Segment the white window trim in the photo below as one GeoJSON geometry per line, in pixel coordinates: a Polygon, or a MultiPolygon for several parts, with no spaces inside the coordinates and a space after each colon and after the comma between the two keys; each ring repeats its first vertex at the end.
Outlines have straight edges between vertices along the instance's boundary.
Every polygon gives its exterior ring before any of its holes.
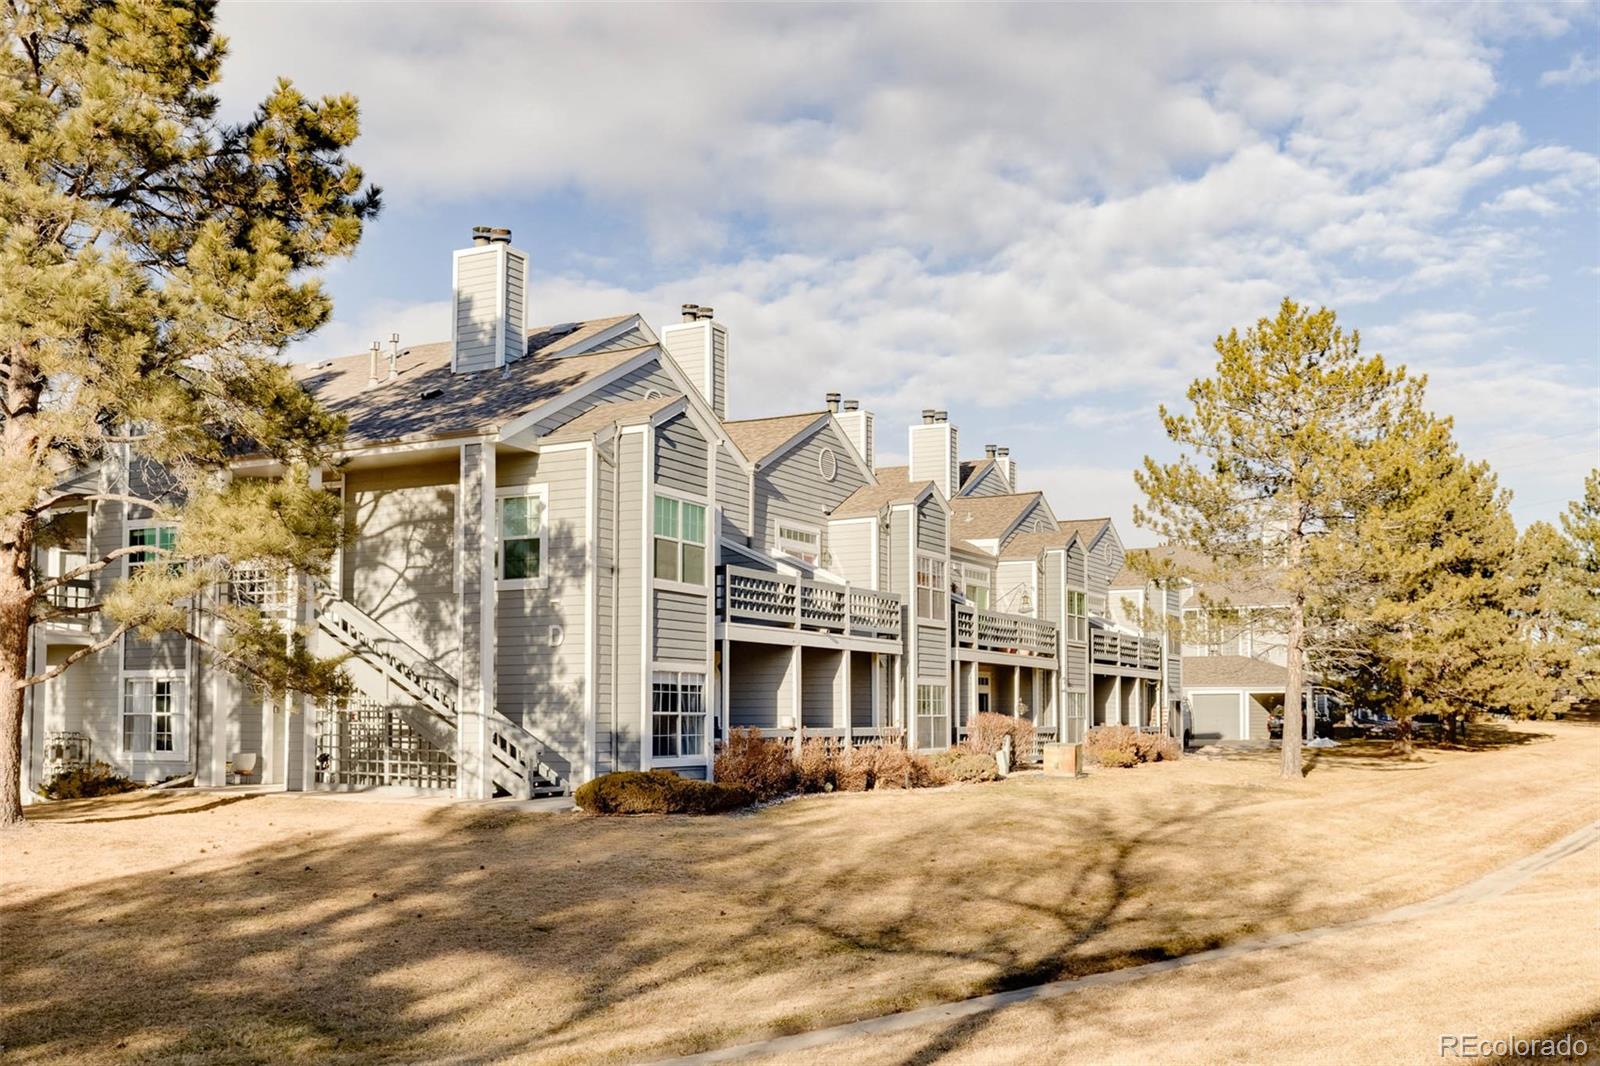
{"type": "Polygon", "coordinates": [[[711,527],[716,518],[713,507],[706,498],[664,489],[658,486],[653,489],[649,512],[648,542],[651,578],[655,589],[709,596],[715,565],[711,552],[711,527]],[[694,544],[682,539],[681,505],[690,504],[704,509],[703,538],[699,545],[705,551],[704,582],[696,583],[658,577],[654,575],[655,541],[659,535],[655,531],[655,497],[672,499],[680,504],[679,535],[673,539],[679,544],[679,572],[683,571],[681,549],[684,543],[694,544]]]}
{"type": "MultiPolygon", "coordinates": [[[[131,540],[131,535],[134,531],[150,529],[173,529],[176,539],[177,523],[155,519],[126,520],[123,524],[123,547],[133,547],[131,540]]],[[[131,553],[122,557],[122,572],[124,577],[132,576],[135,564],[131,553]]]]}
{"type": "Polygon", "coordinates": [[[650,765],[654,767],[673,768],[705,765],[706,753],[711,749],[712,697],[709,676],[700,664],[668,663],[651,662],[650,667],[650,688],[647,693],[647,710],[649,729],[645,742],[650,751],[650,765]],[[654,755],[654,686],[660,675],[670,675],[680,687],[684,678],[698,678],[701,686],[701,740],[702,750],[699,754],[670,756],[654,755]]]}
{"type": "Polygon", "coordinates": [[[117,693],[116,745],[119,758],[126,760],[142,760],[148,762],[187,762],[189,757],[190,705],[190,678],[184,669],[162,668],[150,670],[119,670],[119,681],[117,693]],[[174,703],[173,747],[172,751],[134,751],[125,747],[124,720],[126,716],[126,691],[128,681],[173,681],[185,686],[178,699],[174,703]]]}
{"type": "Polygon", "coordinates": [[[949,568],[945,558],[924,552],[915,552],[916,571],[913,576],[913,587],[916,597],[913,607],[915,616],[919,621],[934,622],[948,622],[950,608],[949,568]],[[942,610],[937,613],[925,615],[922,612],[922,593],[925,589],[937,594],[942,600],[942,610]],[[937,568],[936,584],[927,586],[922,585],[921,580],[924,561],[937,568]]]}
{"type": "Polygon", "coordinates": [[[496,590],[546,589],[549,583],[550,559],[548,550],[549,530],[549,487],[547,483],[501,486],[496,488],[492,537],[493,569],[496,590]],[[540,525],[539,530],[540,576],[536,578],[502,578],[503,562],[501,555],[501,503],[505,498],[536,497],[540,502],[540,525]]]}
{"type": "Polygon", "coordinates": [[[823,566],[823,544],[821,528],[802,521],[797,521],[774,516],[771,521],[771,532],[770,541],[774,555],[800,562],[810,566],[823,566]],[[784,550],[784,541],[788,539],[781,535],[780,530],[785,527],[793,531],[809,535],[814,538],[814,550],[810,553],[813,557],[807,560],[803,555],[784,550]]]}

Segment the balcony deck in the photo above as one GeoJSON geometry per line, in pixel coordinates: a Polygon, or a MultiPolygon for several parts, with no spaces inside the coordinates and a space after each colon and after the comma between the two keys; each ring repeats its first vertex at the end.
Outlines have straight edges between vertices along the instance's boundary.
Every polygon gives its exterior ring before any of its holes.
{"type": "Polygon", "coordinates": [[[1122,672],[1148,673],[1152,676],[1159,674],[1161,663],[1161,642],[1153,638],[1136,637],[1107,630],[1094,630],[1091,634],[1090,653],[1092,665],[1109,668],[1122,672]]]}
{"type": "Polygon", "coordinates": [[[1029,616],[991,612],[968,605],[956,604],[953,609],[954,619],[952,642],[960,658],[999,662],[1013,662],[1020,659],[1028,659],[1031,666],[1055,668],[1057,652],[1057,628],[1054,624],[1029,616]]]}
{"type": "Polygon", "coordinates": [[[719,567],[717,585],[717,624],[743,627],[743,635],[761,637],[765,631],[798,636],[815,635],[813,643],[864,642],[889,650],[899,651],[903,628],[903,604],[898,595],[767,571],[729,565],[719,567]]]}

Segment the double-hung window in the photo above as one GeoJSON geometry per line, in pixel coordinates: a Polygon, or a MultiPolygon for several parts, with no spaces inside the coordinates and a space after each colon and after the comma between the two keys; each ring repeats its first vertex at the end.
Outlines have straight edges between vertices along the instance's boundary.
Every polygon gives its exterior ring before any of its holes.
{"type": "Polygon", "coordinates": [[[1069,590],[1067,594],[1068,622],[1068,639],[1077,642],[1084,642],[1087,638],[1087,618],[1085,593],[1081,591],[1069,590]]]}
{"type": "MultiPolygon", "coordinates": [[[[176,527],[172,525],[151,524],[129,527],[128,532],[128,548],[148,548],[152,550],[131,552],[126,558],[126,574],[131,577],[137,573],[145,566],[157,562],[175,549],[177,532],[176,527]]],[[[175,571],[178,564],[171,564],[175,571]]]]}
{"type": "Polygon", "coordinates": [[[702,586],[706,583],[706,509],[704,505],[658,494],[654,503],[654,577],[659,580],[702,586]]]}
{"type": "Polygon", "coordinates": [[[946,688],[941,685],[917,685],[916,747],[920,750],[945,747],[949,745],[948,720],[946,710],[946,688]]]}
{"type": "Polygon", "coordinates": [[[948,594],[943,560],[927,555],[918,555],[916,580],[917,604],[917,617],[924,620],[945,621],[948,616],[947,598],[948,594]]]}
{"type": "Polygon", "coordinates": [[[693,758],[704,754],[706,716],[704,675],[698,673],[657,671],[652,676],[652,754],[657,759],[693,758]]]}
{"type": "Polygon", "coordinates": [[[775,523],[774,544],[777,552],[790,558],[814,565],[818,563],[820,556],[820,530],[779,520],[775,523]]]}
{"type": "Polygon", "coordinates": [[[529,489],[503,493],[497,500],[497,575],[500,581],[539,584],[545,580],[546,500],[543,489],[529,489]]]}
{"type": "Polygon", "coordinates": [[[183,697],[184,683],[181,679],[153,678],[125,678],[122,714],[122,751],[127,754],[148,754],[157,755],[182,752],[183,697]]]}

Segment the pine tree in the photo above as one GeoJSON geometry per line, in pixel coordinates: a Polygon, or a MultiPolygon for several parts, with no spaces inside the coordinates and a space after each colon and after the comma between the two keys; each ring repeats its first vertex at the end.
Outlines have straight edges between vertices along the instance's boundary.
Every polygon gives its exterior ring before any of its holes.
{"type": "Polygon", "coordinates": [[[1332,569],[1344,556],[1327,546],[1347,540],[1371,499],[1378,452],[1392,446],[1398,430],[1420,418],[1420,382],[1386,366],[1381,356],[1362,357],[1357,332],[1344,332],[1331,309],[1311,311],[1286,298],[1274,319],[1263,318],[1241,335],[1236,329],[1215,341],[1218,360],[1213,376],[1195,381],[1187,391],[1193,414],[1160,413],[1167,435],[1189,453],[1166,465],[1148,457],[1134,478],[1148,499],[1135,518],[1173,543],[1189,547],[1215,562],[1222,576],[1282,589],[1287,668],[1281,773],[1287,778],[1301,778],[1302,705],[1308,657],[1331,634],[1321,621],[1341,613],[1325,606],[1348,586],[1332,569]]]}
{"type": "MultiPolygon", "coordinates": [[[[339,536],[336,506],[308,473],[330,458],[344,428],[299,390],[281,359],[282,348],[327,321],[331,303],[312,272],[331,258],[351,254],[379,200],[344,154],[358,134],[357,103],[347,96],[310,100],[281,80],[247,121],[219,123],[214,93],[227,43],[213,29],[214,3],[204,0],[183,3],[6,0],[0,32],[0,539],[0,825],[20,820],[20,733],[24,690],[71,665],[27,675],[31,626],[64,613],[101,615],[114,624],[73,660],[111,648],[128,632],[187,631],[191,599],[240,561],[316,572],[339,536]],[[43,580],[31,568],[35,547],[54,535],[49,519],[64,473],[123,457],[133,466],[159,468],[168,479],[161,492],[80,495],[96,503],[141,507],[180,526],[176,546],[142,549],[143,558],[169,557],[113,584],[99,602],[68,608],[55,605],[49,593],[67,581],[96,576],[133,549],[122,548],[55,579],[43,580]],[[225,477],[228,459],[247,452],[274,460],[282,476],[269,482],[225,477]]],[[[236,612],[223,659],[268,684],[324,691],[337,683],[333,670],[244,612],[236,612]]]]}
{"type": "Polygon", "coordinates": [[[1553,684],[1563,698],[1576,701],[1600,701],[1600,469],[1587,476],[1583,498],[1573,501],[1560,517],[1560,529],[1543,522],[1531,523],[1518,544],[1517,565],[1521,611],[1538,675],[1553,684]]]}
{"type": "Polygon", "coordinates": [[[1498,709],[1525,716],[1546,712],[1554,695],[1550,685],[1533,669],[1518,580],[1518,538],[1508,499],[1486,464],[1466,461],[1456,446],[1448,420],[1430,419],[1413,427],[1380,454],[1384,465],[1374,473],[1381,488],[1377,502],[1362,515],[1349,546],[1371,593],[1367,599],[1346,601],[1348,631],[1360,635],[1368,656],[1365,672],[1382,680],[1370,686],[1370,697],[1402,720],[1401,745],[1409,751],[1412,719],[1419,714],[1437,715],[1454,739],[1459,727],[1481,712],[1498,709]]]}

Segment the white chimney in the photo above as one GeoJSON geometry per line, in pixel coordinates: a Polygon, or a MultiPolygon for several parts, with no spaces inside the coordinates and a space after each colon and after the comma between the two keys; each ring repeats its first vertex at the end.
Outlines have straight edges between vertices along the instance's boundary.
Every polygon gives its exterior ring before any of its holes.
{"type": "Polygon", "coordinates": [[[844,400],[841,409],[835,416],[841,426],[846,437],[861,457],[869,469],[874,467],[874,421],[872,413],[861,409],[857,400],[844,400]]]}
{"type": "Polygon", "coordinates": [[[725,326],[715,321],[713,308],[685,303],[682,307],[682,321],[661,330],[661,344],[719,418],[727,418],[727,381],[728,333],[725,326]]]}
{"type": "Polygon", "coordinates": [[[473,246],[454,252],[452,276],[453,299],[452,370],[467,373],[501,367],[522,357],[526,351],[526,310],[527,256],[510,245],[511,230],[479,226],[473,229],[473,246]]]}
{"type": "Polygon", "coordinates": [[[1010,456],[1009,447],[997,447],[995,453],[996,464],[1000,468],[1012,493],[1016,493],[1021,491],[1017,481],[1017,465],[1010,456]]]}
{"type": "Polygon", "coordinates": [[[957,430],[948,420],[948,412],[924,408],[921,424],[911,426],[909,432],[910,480],[914,482],[933,481],[947,499],[951,497],[959,486],[959,466],[957,430]]]}

